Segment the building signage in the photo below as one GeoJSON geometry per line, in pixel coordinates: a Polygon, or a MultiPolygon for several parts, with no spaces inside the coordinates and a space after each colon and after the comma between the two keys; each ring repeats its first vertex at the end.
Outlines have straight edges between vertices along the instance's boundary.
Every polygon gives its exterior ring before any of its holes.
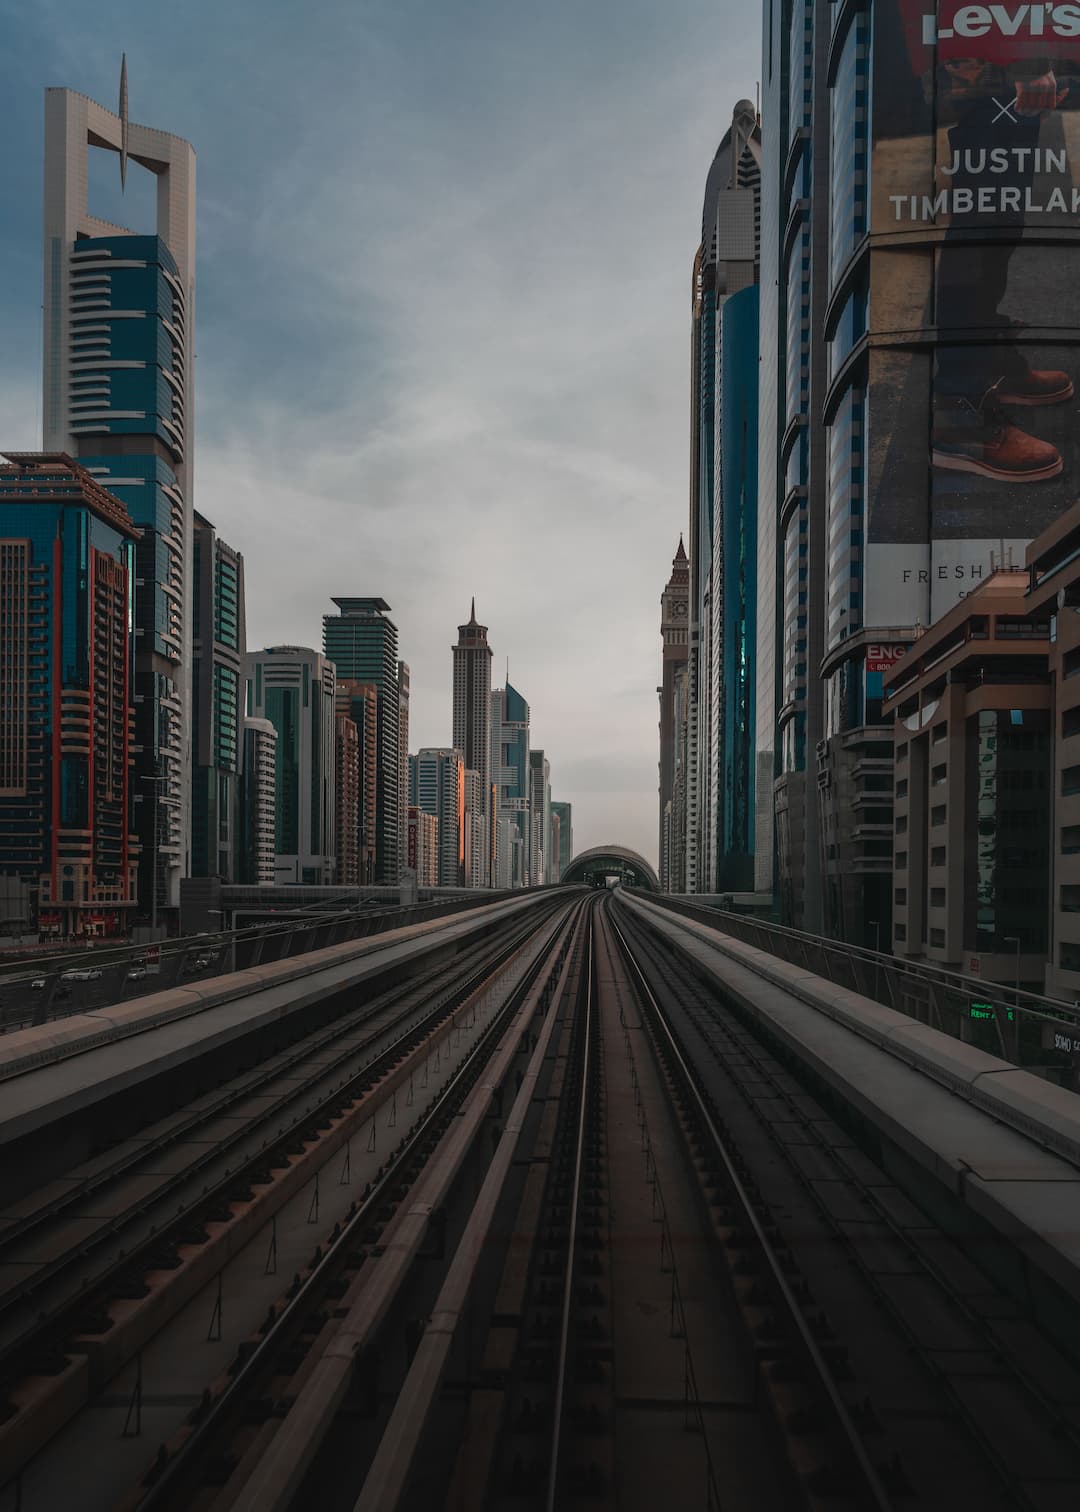
{"type": "Polygon", "coordinates": [[[870,672],[882,672],[890,670],[909,648],[907,642],[901,643],[869,643],[866,650],[866,670],[870,672]]]}
{"type": "Polygon", "coordinates": [[[1080,357],[1080,2],[971,4],[958,0],[893,0],[874,9],[870,197],[867,210],[875,252],[868,316],[874,346],[869,355],[866,552],[867,600],[879,625],[933,622],[1000,565],[1023,565],[1025,546],[1080,494],[1080,427],[1075,424],[1080,357]]]}

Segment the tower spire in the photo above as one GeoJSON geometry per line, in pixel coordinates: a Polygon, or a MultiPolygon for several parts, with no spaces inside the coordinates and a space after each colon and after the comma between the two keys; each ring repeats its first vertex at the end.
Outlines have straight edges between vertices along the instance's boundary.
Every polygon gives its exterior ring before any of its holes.
{"type": "Polygon", "coordinates": [[[475,611],[475,596],[473,596],[471,602],[471,606],[470,619],[468,623],[474,627],[477,623],[475,611]]]}

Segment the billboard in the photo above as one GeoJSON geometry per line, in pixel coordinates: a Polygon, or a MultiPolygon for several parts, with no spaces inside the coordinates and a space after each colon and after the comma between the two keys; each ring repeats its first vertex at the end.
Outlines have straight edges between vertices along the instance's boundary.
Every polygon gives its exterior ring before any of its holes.
{"type": "Polygon", "coordinates": [[[869,377],[867,587],[878,624],[933,620],[1001,563],[1023,566],[1025,544],[1080,496],[1080,264],[1075,255],[1080,234],[1080,3],[928,4],[923,0],[896,0],[874,8],[870,220],[875,253],[869,309],[874,340],[869,377]]]}

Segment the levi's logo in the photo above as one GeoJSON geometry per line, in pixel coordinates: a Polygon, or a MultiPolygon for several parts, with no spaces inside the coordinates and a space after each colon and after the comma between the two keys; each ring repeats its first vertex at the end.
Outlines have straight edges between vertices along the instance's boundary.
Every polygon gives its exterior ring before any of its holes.
{"type": "Polygon", "coordinates": [[[939,39],[962,38],[977,39],[993,32],[1005,37],[1038,37],[1043,36],[1080,37],[1080,3],[1059,3],[1049,2],[1011,6],[1001,4],[973,4],[961,6],[954,13],[951,26],[938,27],[935,14],[923,15],[922,41],[931,46],[939,39]]]}

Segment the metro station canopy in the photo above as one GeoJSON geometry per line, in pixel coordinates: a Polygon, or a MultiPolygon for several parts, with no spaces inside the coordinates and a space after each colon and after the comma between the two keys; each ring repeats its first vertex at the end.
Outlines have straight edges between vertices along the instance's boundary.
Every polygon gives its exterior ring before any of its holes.
{"type": "Polygon", "coordinates": [[[644,858],[632,850],[616,845],[607,845],[593,848],[580,853],[571,860],[560,879],[563,884],[586,883],[601,885],[606,877],[617,876],[628,885],[659,891],[659,883],[656,873],[644,858]]]}

